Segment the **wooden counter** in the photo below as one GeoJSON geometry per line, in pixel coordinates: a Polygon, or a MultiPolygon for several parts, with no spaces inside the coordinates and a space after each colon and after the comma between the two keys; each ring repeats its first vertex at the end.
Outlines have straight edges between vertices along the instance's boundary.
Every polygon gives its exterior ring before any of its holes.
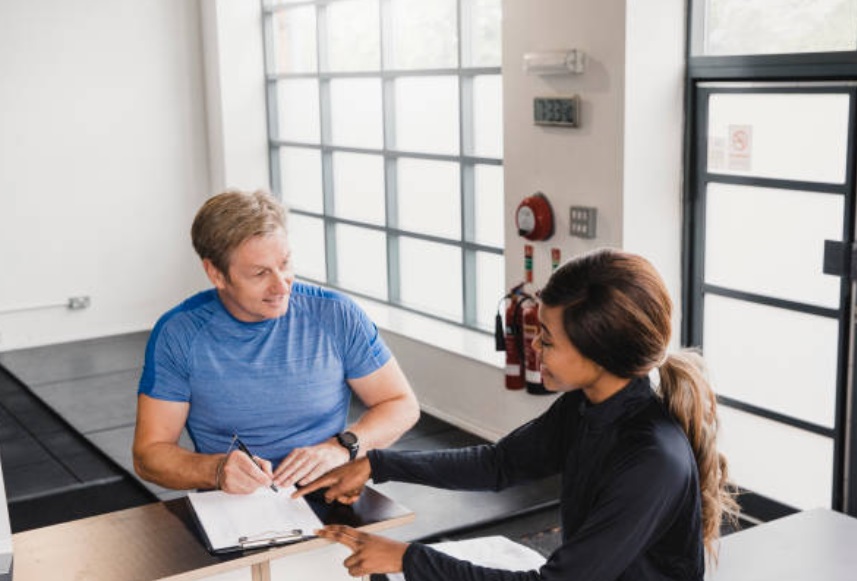
{"type": "MultiPolygon", "coordinates": [[[[205,548],[193,520],[187,499],[182,498],[13,534],[14,559],[13,581],[44,581],[50,579],[67,579],[93,581],[145,581],[157,579],[185,580],[200,579],[219,573],[242,568],[252,567],[254,581],[270,579],[269,561],[327,546],[330,542],[320,539],[313,539],[290,545],[223,556],[211,555],[205,548]]],[[[327,505],[317,500],[310,500],[310,504],[324,524],[346,524],[369,531],[378,531],[410,522],[414,517],[413,513],[375,490],[368,487],[354,506],[327,505]]]]}

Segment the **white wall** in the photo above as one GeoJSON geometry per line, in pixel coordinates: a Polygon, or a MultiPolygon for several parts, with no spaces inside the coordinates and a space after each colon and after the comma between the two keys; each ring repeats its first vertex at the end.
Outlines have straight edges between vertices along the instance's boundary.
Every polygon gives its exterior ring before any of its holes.
{"type": "MultiPolygon", "coordinates": [[[[267,147],[265,139],[259,2],[245,0],[155,0],[26,1],[0,4],[0,221],[0,307],[61,301],[74,294],[91,294],[92,308],[77,313],[55,308],[0,315],[0,350],[148,329],[161,312],[205,283],[186,234],[194,212],[206,196],[226,186],[267,187],[267,147]]],[[[557,216],[557,234],[548,242],[536,243],[536,285],[544,284],[550,268],[550,247],[560,247],[565,258],[603,245],[622,246],[648,255],[662,271],[676,297],[679,285],[683,0],[604,2],[597,0],[505,0],[503,30],[507,283],[523,278],[523,240],[514,233],[513,211],[522,198],[540,190],[550,198],[557,216]],[[525,75],[520,68],[525,51],[579,48],[587,52],[586,72],[580,76],[544,77],[525,75]],[[532,124],[532,97],[577,93],[582,99],[582,125],[574,129],[538,127],[532,124]],[[586,241],[568,235],[570,205],[598,207],[598,238],[586,241]]],[[[482,436],[495,438],[534,415],[553,400],[505,390],[498,356],[473,359],[450,351],[455,342],[441,338],[430,346],[388,326],[383,333],[415,387],[424,408],[482,436]]]]}
{"type": "Polygon", "coordinates": [[[680,288],[681,166],[683,114],[684,28],[684,0],[601,2],[593,0],[505,0],[504,5],[504,109],[507,287],[523,279],[524,239],[516,235],[513,212],[523,198],[539,190],[550,198],[556,218],[556,234],[548,241],[535,243],[534,271],[536,287],[543,285],[550,273],[550,248],[561,248],[563,259],[603,246],[621,247],[646,255],[659,267],[676,299],[680,288]],[[572,48],[582,49],[587,55],[586,70],[582,75],[544,76],[524,74],[521,61],[525,52],[572,48]],[[532,124],[532,99],[536,96],[575,95],[581,98],[581,126],[577,128],[542,127],[532,124]],[[569,236],[569,210],[572,205],[597,207],[597,238],[590,240],[569,236]]]}
{"type": "Polygon", "coordinates": [[[198,0],[42,0],[38,2],[18,0],[0,2],[0,346],[1,350],[96,337],[149,328],[164,309],[203,284],[189,241],[189,224],[195,210],[209,193],[208,158],[199,10],[198,0]],[[72,312],[60,307],[8,312],[19,307],[60,304],[72,295],[90,295],[90,309],[72,312]]]}
{"type": "Polygon", "coordinates": [[[537,416],[553,402],[554,396],[533,396],[522,390],[505,390],[503,371],[498,366],[485,363],[386,329],[382,334],[407,375],[420,402],[422,410],[455,425],[464,430],[490,440],[495,440],[527,421],[537,416]]]}
{"type": "Polygon", "coordinates": [[[600,2],[596,0],[506,0],[503,5],[504,144],[506,218],[505,233],[507,288],[523,279],[523,247],[527,241],[517,235],[514,223],[514,210],[524,197],[541,190],[549,199],[556,217],[556,233],[549,241],[535,243],[534,272],[537,288],[547,280],[550,269],[550,248],[557,247],[562,250],[562,259],[605,245],[622,246],[623,140],[625,69],[625,2],[600,2]],[[522,72],[522,57],[527,52],[573,48],[586,52],[586,71],[575,76],[534,76],[522,72]],[[554,96],[579,94],[581,101],[581,124],[579,128],[538,127],[532,123],[532,99],[537,96],[554,96]],[[568,235],[570,205],[595,206],[598,210],[597,239],[586,240],[568,235]]]}
{"type": "Polygon", "coordinates": [[[260,2],[244,0],[204,0],[201,5],[209,137],[208,144],[210,154],[212,194],[233,187],[246,190],[270,189],[267,136],[263,41],[261,35],[262,10],[260,2]]]}
{"type": "Polygon", "coordinates": [[[632,1],[627,2],[625,65],[627,89],[624,96],[624,188],[622,220],[623,247],[648,257],[659,270],[666,281],[675,302],[673,343],[678,344],[680,338],[681,246],[682,211],[681,201],[684,118],[684,95],[686,4],[683,0],[658,0],[651,3],[632,1]]]}

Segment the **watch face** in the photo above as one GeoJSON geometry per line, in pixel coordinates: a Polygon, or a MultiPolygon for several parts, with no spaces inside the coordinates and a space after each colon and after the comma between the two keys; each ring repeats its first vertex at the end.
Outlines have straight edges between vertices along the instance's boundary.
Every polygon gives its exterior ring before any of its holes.
{"type": "Polygon", "coordinates": [[[339,433],[337,437],[341,444],[346,447],[352,447],[356,445],[358,441],[356,435],[351,432],[346,431],[346,432],[339,433]]]}

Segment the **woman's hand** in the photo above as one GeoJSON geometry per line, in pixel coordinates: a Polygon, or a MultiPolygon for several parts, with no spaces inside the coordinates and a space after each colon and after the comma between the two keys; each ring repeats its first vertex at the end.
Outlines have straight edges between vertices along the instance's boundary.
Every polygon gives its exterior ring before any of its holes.
{"type": "Polygon", "coordinates": [[[316,480],[299,489],[293,494],[294,499],[323,488],[327,488],[324,495],[326,502],[330,503],[335,500],[344,504],[352,504],[357,501],[366,483],[371,476],[371,466],[367,457],[363,457],[343,465],[328,472],[316,480]]]}
{"type": "Polygon", "coordinates": [[[351,576],[358,577],[373,574],[402,572],[403,558],[408,544],[391,540],[387,538],[362,532],[344,525],[328,525],[323,529],[316,531],[319,537],[340,543],[350,548],[353,552],[343,563],[351,576]]]}

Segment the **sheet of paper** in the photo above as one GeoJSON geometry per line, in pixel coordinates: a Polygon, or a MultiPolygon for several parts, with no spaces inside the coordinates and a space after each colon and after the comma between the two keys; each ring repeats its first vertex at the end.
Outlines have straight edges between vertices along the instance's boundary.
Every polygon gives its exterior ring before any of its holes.
{"type": "Polygon", "coordinates": [[[281,488],[276,493],[268,487],[261,487],[251,494],[245,495],[230,494],[220,491],[213,491],[188,494],[188,498],[214,550],[219,550],[239,545],[242,536],[252,541],[287,536],[294,530],[300,530],[304,536],[312,536],[315,530],[324,526],[303,498],[295,499],[290,498],[295,487],[287,489],[281,488]]]}
{"type": "MultiPolygon", "coordinates": [[[[491,536],[459,541],[442,542],[429,545],[433,548],[456,558],[474,563],[481,566],[512,571],[524,571],[538,569],[545,563],[546,559],[535,550],[501,536],[491,536]]],[[[400,573],[388,574],[389,581],[404,581],[404,575],[400,573]]]]}

